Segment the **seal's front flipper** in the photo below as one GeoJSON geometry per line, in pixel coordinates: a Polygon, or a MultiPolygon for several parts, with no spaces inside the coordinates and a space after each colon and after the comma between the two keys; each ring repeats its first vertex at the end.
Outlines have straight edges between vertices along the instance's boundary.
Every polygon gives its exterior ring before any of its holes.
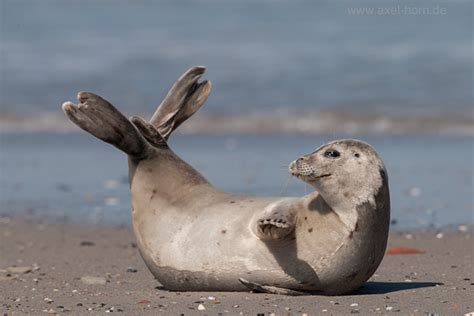
{"type": "Polygon", "coordinates": [[[250,290],[260,293],[278,294],[280,295],[299,296],[310,295],[310,293],[303,292],[289,289],[282,288],[271,286],[267,286],[261,285],[257,283],[251,282],[242,278],[239,278],[239,281],[250,290]]]}
{"type": "Polygon", "coordinates": [[[79,92],[77,96],[79,103],[77,106],[70,102],[66,102],[62,105],[63,110],[70,120],[82,129],[90,133],[100,139],[115,146],[133,157],[140,158],[146,155],[150,146],[144,138],[132,123],[114,107],[107,101],[99,96],[88,92],[79,92]]]}
{"type": "Polygon", "coordinates": [[[296,217],[294,212],[290,206],[285,203],[279,203],[270,205],[265,209],[261,217],[257,221],[257,226],[256,233],[259,238],[263,240],[276,240],[284,238],[289,235],[294,231],[296,221],[296,217]]]}

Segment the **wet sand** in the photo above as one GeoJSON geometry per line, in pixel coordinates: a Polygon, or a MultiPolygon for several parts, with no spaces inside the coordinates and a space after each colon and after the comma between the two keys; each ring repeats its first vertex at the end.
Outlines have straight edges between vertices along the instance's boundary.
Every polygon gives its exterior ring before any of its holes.
{"type": "Polygon", "coordinates": [[[473,256],[474,246],[471,230],[460,232],[421,231],[395,232],[390,235],[389,247],[412,247],[425,252],[420,254],[386,255],[379,269],[366,285],[351,295],[333,297],[319,296],[289,297],[265,294],[217,292],[169,292],[163,289],[146,268],[135,245],[131,227],[91,226],[46,222],[25,219],[2,217],[0,221],[0,302],[3,315],[44,314],[64,314],[78,315],[111,312],[127,315],[217,315],[221,314],[266,315],[303,315],[389,314],[412,315],[438,314],[443,315],[463,315],[474,310],[473,298],[474,294],[473,256]]]}

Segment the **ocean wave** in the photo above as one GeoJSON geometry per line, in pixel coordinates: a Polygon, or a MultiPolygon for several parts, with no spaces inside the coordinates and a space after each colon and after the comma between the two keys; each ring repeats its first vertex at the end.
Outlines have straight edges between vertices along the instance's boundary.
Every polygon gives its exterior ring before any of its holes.
{"type": "MultiPolygon", "coordinates": [[[[474,136],[474,119],[471,113],[465,116],[444,114],[430,115],[415,115],[411,114],[397,115],[354,113],[343,111],[321,111],[317,112],[307,112],[291,113],[293,112],[231,114],[223,113],[200,113],[181,126],[179,132],[185,134],[191,134],[208,133],[212,134],[223,133],[246,134],[293,133],[311,134],[316,135],[335,133],[354,135],[388,135],[419,134],[465,136],[474,136]]],[[[59,113],[44,112],[33,115],[5,114],[0,115],[0,133],[33,133],[38,132],[61,133],[76,132],[80,130],[59,113]]],[[[152,117],[148,113],[142,117],[152,117]]]]}

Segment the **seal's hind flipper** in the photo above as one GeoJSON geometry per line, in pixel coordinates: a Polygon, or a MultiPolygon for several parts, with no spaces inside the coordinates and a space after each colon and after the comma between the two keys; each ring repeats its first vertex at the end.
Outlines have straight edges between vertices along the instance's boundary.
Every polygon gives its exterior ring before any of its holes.
{"type": "Polygon", "coordinates": [[[205,71],[205,67],[198,66],[191,68],[182,75],[174,84],[163,101],[158,108],[151,119],[150,122],[159,132],[166,141],[171,133],[182,123],[197,111],[207,99],[211,90],[211,81],[197,82],[205,71]]]}
{"type": "Polygon", "coordinates": [[[260,293],[276,294],[283,295],[296,296],[300,296],[311,295],[310,293],[293,290],[289,289],[276,287],[272,286],[267,286],[261,285],[257,283],[251,282],[242,278],[239,278],[239,281],[246,287],[250,290],[260,293]]]}
{"type": "Polygon", "coordinates": [[[138,116],[134,116],[130,118],[130,120],[138,129],[148,142],[156,146],[167,146],[166,142],[158,131],[154,126],[147,122],[142,118],[138,116]]]}
{"type": "Polygon", "coordinates": [[[79,92],[77,96],[79,103],[77,106],[70,102],[66,102],[62,105],[63,110],[70,120],[82,129],[102,140],[113,145],[131,156],[138,158],[144,157],[150,147],[148,143],[132,123],[107,101],[99,96],[88,92],[79,92]]]}
{"type": "Polygon", "coordinates": [[[271,205],[267,207],[257,221],[257,228],[256,233],[259,238],[265,241],[270,240],[275,240],[282,239],[290,235],[294,231],[296,220],[295,215],[291,207],[290,207],[283,202],[271,205]]]}

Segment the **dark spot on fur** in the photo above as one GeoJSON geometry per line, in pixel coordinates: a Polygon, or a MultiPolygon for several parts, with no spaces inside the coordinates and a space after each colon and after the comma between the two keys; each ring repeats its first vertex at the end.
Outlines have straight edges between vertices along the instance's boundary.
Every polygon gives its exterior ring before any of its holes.
{"type": "Polygon", "coordinates": [[[152,191],[153,194],[156,194],[157,192],[156,188],[155,190],[154,188],[152,191]]]}
{"type": "Polygon", "coordinates": [[[307,217],[305,215],[304,220],[307,220],[307,217]]]}
{"type": "Polygon", "coordinates": [[[358,157],[359,159],[360,155],[359,153],[355,153],[354,155],[357,159],[358,157]]]}
{"type": "Polygon", "coordinates": [[[309,228],[308,231],[310,234],[313,230],[313,228],[309,228]]]}
{"type": "Polygon", "coordinates": [[[154,172],[153,171],[153,169],[151,168],[147,168],[147,171],[150,173],[154,172]]]}
{"type": "Polygon", "coordinates": [[[220,243],[219,242],[215,243],[219,246],[220,246],[220,243]]]}
{"type": "Polygon", "coordinates": [[[356,222],[354,231],[358,232],[360,229],[358,222],[356,222]]]}
{"type": "Polygon", "coordinates": [[[234,204],[236,202],[232,200],[231,202],[230,200],[230,204],[234,204]]]}
{"type": "Polygon", "coordinates": [[[344,197],[349,197],[349,191],[348,193],[347,191],[343,193],[344,197]]]}
{"type": "Polygon", "coordinates": [[[250,271],[246,272],[246,273],[250,275],[252,273],[250,271]]]}
{"type": "Polygon", "coordinates": [[[352,231],[350,232],[348,237],[350,238],[348,239],[352,239],[353,237],[353,235],[354,231],[352,231]]]}
{"type": "Polygon", "coordinates": [[[222,230],[221,231],[222,234],[226,234],[226,230],[224,229],[222,230]]]}
{"type": "Polygon", "coordinates": [[[353,280],[356,276],[357,278],[357,276],[359,272],[357,271],[356,271],[351,274],[347,276],[345,276],[346,279],[353,280]]]}

